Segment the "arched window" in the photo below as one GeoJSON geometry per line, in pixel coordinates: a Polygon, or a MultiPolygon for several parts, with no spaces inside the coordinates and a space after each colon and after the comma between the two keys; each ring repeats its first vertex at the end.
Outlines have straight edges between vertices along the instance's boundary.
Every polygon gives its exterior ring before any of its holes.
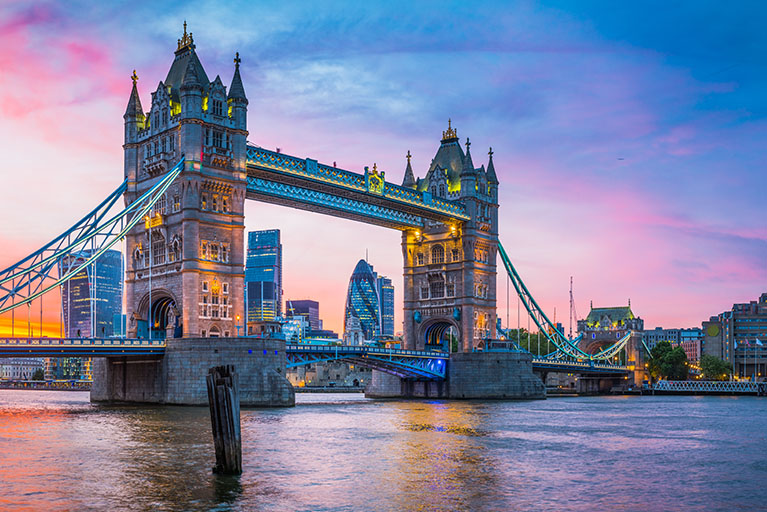
{"type": "Polygon", "coordinates": [[[436,186],[432,186],[431,189],[431,194],[434,196],[438,195],[437,194],[437,190],[436,186]]]}
{"type": "Polygon", "coordinates": [[[417,256],[417,265],[424,265],[424,257],[423,253],[418,253],[417,256]]]}
{"type": "Polygon", "coordinates": [[[203,193],[201,197],[201,208],[205,210],[208,207],[207,202],[207,194],[203,193]]]}
{"type": "Polygon", "coordinates": [[[442,245],[436,245],[432,247],[431,258],[431,264],[439,264],[444,263],[444,249],[442,245]]]}
{"type": "Polygon", "coordinates": [[[439,193],[440,197],[445,197],[445,185],[443,184],[441,184],[439,188],[439,193]]]}
{"type": "Polygon", "coordinates": [[[212,202],[212,210],[214,211],[218,211],[218,197],[217,195],[213,195],[212,202]]]}

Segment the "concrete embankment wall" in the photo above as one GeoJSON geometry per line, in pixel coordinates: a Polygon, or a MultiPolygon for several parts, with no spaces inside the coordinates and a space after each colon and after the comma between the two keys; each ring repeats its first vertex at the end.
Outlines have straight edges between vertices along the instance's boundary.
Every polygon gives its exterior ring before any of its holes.
{"type": "Polygon", "coordinates": [[[248,338],[186,338],[169,340],[165,355],[160,359],[141,357],[95,358],[93,365],[93,383],[91,391],[91,402],[128,402],[188,405],[206,405],[208,400],[205,377],[210,367],[229,364],[234,365],[239,378],[241,406],[294,406],[295,398],[293,387],[284,376],[286,363],[284,342],[277,340],[268,340],[248,338]]]}
{"type": "Polygon", "coordinates": [[[448,372],[446,381],[421,381],[413,379],[405,379],[377,371],[373,372],[372,382],[366,389],[366,396],[373,398],[439,398],[464,399],[545,399],[545,387],[540,379],[532,372],[532,356],[528,354],[509,352],[475,352],[451,354],[448,366],[448,372]]]}

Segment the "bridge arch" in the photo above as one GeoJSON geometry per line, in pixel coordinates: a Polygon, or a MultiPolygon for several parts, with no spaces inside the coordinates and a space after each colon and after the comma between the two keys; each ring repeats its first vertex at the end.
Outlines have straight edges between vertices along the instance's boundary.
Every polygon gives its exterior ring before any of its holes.
{"type": "Polygon", "coordinates": [[[447,352],[452,352],[459,351],[461,346],[460,332],[460,328],[453,319],[441,318],[427,320],[421,327],[419,335],[419,339],[423,341],[425,350],[441,350],[447,352]],[[454,338],[456,343],[451,343],[454,338]]]}
{"type": "Polygon", "coordinates": [[[181,337],[183,332],[181,315],[177,306],[178,302],[172,292],[163,288],[152,290],[151,305],[148,292],[140,299],[138,310],[139,316],[137,320],[139,337],[149,337],[151,328],[151,339],[163,339],[173,337],[181,337]]]}

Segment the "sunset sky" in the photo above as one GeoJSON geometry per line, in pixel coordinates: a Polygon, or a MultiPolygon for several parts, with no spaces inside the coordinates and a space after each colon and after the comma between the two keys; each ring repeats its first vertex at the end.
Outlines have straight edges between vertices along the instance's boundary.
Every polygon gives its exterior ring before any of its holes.
{"type": "MultiPolygon", "coordinates": [[[[767,4],[760,2],[332,2],[6,2],[0,3],[0,146],[3,150],[0,213],[0,267],[6,267],[62,232],[119,185],[123,178],[123,118],[134,68],[144,108],[169,67],[186,19],[209,78],[231,83],[234,52],[242,57],[241,73],[249,100],[249,141],[358,172],[375,161],[389,181],[401,183],[409,149],[416,175],[423,177],[451,117],[461,139],[470,136],[475,165],[487,164],[487,148],[492,145],[500,186],[500,237],[517,268],[539,303],[567,326],[569,276],[574,276],[577,311],[584,318],[592,299],[595,306],[631,305],[648,327],[692,327],[739,302],[753,300],[767,290],[767,30],[767,4]]],[[[318,299],[326,327],[341,332],[348,277],[365,251],[377,271],[394,279],[398,304],[395,328],[401,331],[402,261],[399,232],[251,201],[246,206],[246,229],[282,229],[285,299],[318,299]]],[[[59,316],[57,293],[45,302],[45,323],[55,332],[59,316]]],[[[498,311],[506,319],[506,277],[498,275],[498,311]]],[[[0,319],[0,332],[6,332],[9,314],[0,319]]],[[[512,326],[516,326],[516,299],[512,299],[512,326]]]]}

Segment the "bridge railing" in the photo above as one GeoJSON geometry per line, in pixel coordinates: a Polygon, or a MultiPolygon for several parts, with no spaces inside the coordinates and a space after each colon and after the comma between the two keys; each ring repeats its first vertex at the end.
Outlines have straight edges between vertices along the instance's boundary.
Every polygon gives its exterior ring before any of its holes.
{"type": "Polygon", "coordinates": [[[767,389],[767,383],[738,381],[703,381],[699,380],[687,381],[679,381],[659,380],[652,388],[657,391],[681,392],[726,393],[764,393],[767,389]]]}
{"type": "Polygon", "coordinates": [[[319,345],[297,344],[286,345],[286,351],[291,352],[343,353],[347,353],[370,354],[426,358],[443,359],[449,359],[449,354],[441,352],[429,351],[419,351],[374,347],[370,347],[347,345],[319,345]]]}

